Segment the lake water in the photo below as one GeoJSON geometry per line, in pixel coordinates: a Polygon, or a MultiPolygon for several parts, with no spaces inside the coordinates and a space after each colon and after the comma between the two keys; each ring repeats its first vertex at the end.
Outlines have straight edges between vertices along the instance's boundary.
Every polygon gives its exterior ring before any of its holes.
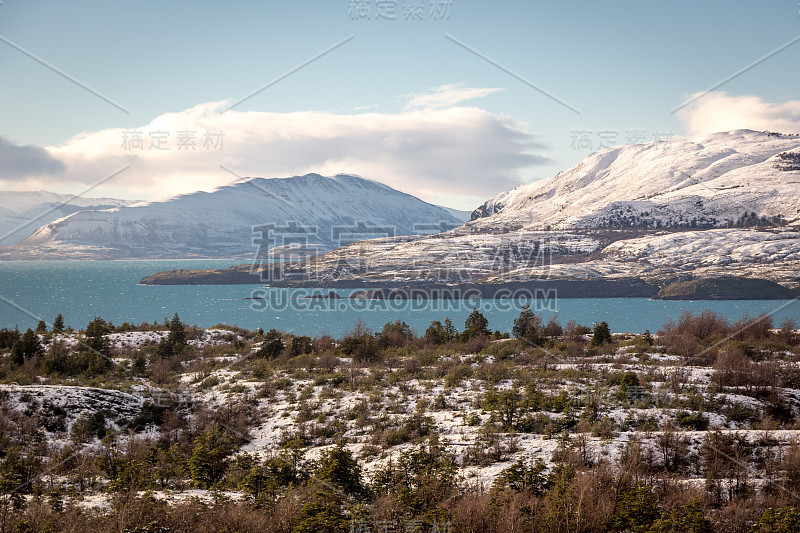
{"type": "MultiPolygon", "coordinates": [[[[257,285],[181,286],[142,286],[137,283],[144,276],[163,270],[183,268],[224,268],[237,263],[229,260],[192,260],[188,261],[102,261],[0,262],[0,327],[34,327],[40,317],[50,325],[57,313],[63,314],[66,324],[81,329],[97,315],[118,324],[124,322],[161,321],[177,312],[183,321],[204,328],[220,323],[249,328],[274,328],[299,334],[318,335],[323,333],[338,336],[351,329],[359,317],[376,330],[389,320],[403,319],[420,333],[434,320],[444,320],[448,315],[459,329],[475,304],[489,320],[490,328],[509,332],[523,302],[488,300],[452,303],[431,301],[421,303],[345,300],[293,299],[308,294],[308,290],[265,290],[257,285]]],[[[547,303],[554,304],[561,323],[573,318],[583,324],[606,320],[614,332],[657,330],[670,318],[677,319],[684,309],[699,310],[712,309],[734,320],[746,315],[755,316],[765,312],[772,313],[777,325],[789,316],[800,322],[800,301],[658,301],[641,298],[603,299],[558,299],[547,303]]],[[[542,310],[541,313],[546,321],[554,311],[542,310]]],[[[345,297],[352,291],[340,290],[338,294],[345,297]]]]}

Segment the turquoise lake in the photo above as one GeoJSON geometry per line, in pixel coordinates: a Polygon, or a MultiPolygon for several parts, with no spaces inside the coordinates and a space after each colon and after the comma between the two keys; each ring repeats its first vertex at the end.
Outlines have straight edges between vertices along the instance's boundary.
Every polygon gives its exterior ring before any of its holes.
{"type": "MultiPolygon", "coordinates": [[[[94,261],[0,262],[0,327],[33,327],[41,317],[50,325],[57,313],[63,314],[66,323],[77,329],[82,328],[97,315],[118,324],[124,322],[161,321],[177,312],[183,321],[205,328],[220,323],[249,328],[274,328],[299,334],[316,335],[326,333],[336,337],[350,330],[359,317],[376,330],[389,320],[403,319],[420,333],[434,320],[441,320],[449,316],[459,329],[475,305],[486,315],[493,330],[509,331],[524,302],[480,300],[454,303],[433,300],[417,304],[379,301],[319,300],[300,298],[309,294],[309,290],[267,290],[257,285],[186,286],[142,286],[137,283],[144,276],[163,270],[183,268],[224,268],[241,262],[226,260],[166,261],[94,261]]],[[[640,298],[558,299],[552,302],[562,323],[572,319],[583,324],[606,320],[614,332],[656,331],[670,318],[677,319],[685,308],[695,311],[712,309],[734,320],[746,315],[753,317],[765,312],[773,314],[776,326],[789,316],[800,323],[800,301],[659,301],[640,298]]],[[[539,310],[546,321],[555,311],[539,310]]],[[[342,290],[337,293],[345,297],[352,291],[342,290]]]]}

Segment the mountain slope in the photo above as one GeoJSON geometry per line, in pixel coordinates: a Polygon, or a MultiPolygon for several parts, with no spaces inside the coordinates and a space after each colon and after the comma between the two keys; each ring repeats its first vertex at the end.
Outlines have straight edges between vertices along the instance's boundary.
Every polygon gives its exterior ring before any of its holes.
{"type": "Polygon", "coordinates": [[[638,277],[656,281],[688,276],[723,276],[764,277],[796,288],[800,282],[800,137],[741,130],[690,140],[674,140],[670,146],[657,143],[623,146],[592,154],[575,166],[547,180],[519,187],[488,200],[473,213],[473,220],[461,227],[434,237],[372,241],[366,245],[342,247],[317,261],[324,276],[338,274],[337,266],[356,253],[364,266],[356,275],[377,280],[420,281],[424,280],[505,282],[541,279],[608,279],[638,277]]]}
{"type": "Polygon", "coordinates": [[[756,225],[763,217],[770,223],[775,217],[791,224],[800,220],[800,173],[780,154],[800,152],[800,137],[744,130],[713,134],[696,140],[676,139],[669,143],[657,142],[617,147],[592,154],[577,165],[547,180],[521,186],[492,198],[474,211],[472,224],[479,231],[484,228],[568,228],[639,227],[652,228],[739,227],[756,225]]]}
{"type": "Polygon", "coordinates": [[[87,198],[44,191],[1,191],[0,196],[0,246],[9,246],[25,238],[41,226],[81,210],[98,210],[131,205],[138,202],[108,198],[87,198]]]}
{"type": "Polygon", "coordinates": [[[253,241],[262,234],[254,231],[254,226],[273,224],[276,230],[264,236],[271,239],[271,247],[305,242],[311,248],[327,250],[352,241],[368,238],[431,233],[449,229],[463,223],[446,210],[374,181],[347,175],[324,177],[316,174],[287,178],[254,178],[209,192],[200,192],[179,196],[163,202],[155,202],[100,211],[82,211],[49,223],[24,240],[0,253],[1,259],[93,258],[155,258],[252,256],[259,247],[253,241]]]}

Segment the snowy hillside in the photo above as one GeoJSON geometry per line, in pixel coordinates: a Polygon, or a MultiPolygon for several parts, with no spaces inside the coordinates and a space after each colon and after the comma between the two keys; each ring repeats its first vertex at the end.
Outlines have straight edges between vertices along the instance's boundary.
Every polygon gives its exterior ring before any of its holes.
{"type": "Polygon", "coordinates": [[[356,252],[364,267],[358,276],[381,280],[451,280],[520,281],[543,278],[574,279],[640,277],[658,282],[679,275],[706,276],[735,275],[766,278],[791,287],[800,286],[800,234],[796,231],[800,218],[800,137],[741,130],[690,140],[622,146],[593,154],[576,166],[542,182],[525,185],[490,199],[475,211],[471,222],[447,233],[427,238],[383,240],[339,249],[321,259],[322,267],[331,269],[356,252]]]}
{"type": "Polygon", "coordinates": [[[107,198],[87,198],[44,191],[1,191],[0,196],[0,246],[8,246],[22,240],[43,225],[81,210],[93,210],[113,208],[135,204],[137,201],[132,201],[107,198]]]}
{"type": "Polygon", "coordinates": [[[253,243],[262,233],[254,233],[253,226],[274,224],[275,230],[266,237],[272,239],[271,246],[291,245],[305,242],[313,248],[324,250],[361,239],[399,235],[428,234],[452,228],[464,223],[446,209],[433,205],[374,181],[347,175],[331,177],[310,174],[291,178],[271,179],[254,178],[209,192],[199,192],[178,196],[169,200],[99,211],[83,211],[51,222],[23,241],[0,254],[3,259],[98,258],[223,257],[252,256],[259,247],[253,243]]]}
{"type": "MultiPolygon", "coordinates": [[[[127,499],[142,498],[142,508],[184,513],[183,503],[212,509],[242,501],[236,520],[250,509],[258,510],[249,532],[284,530],[268,526],[255,497],[266,491],[274,505],[296,504],[294,484],[305,488],[338,487],[323,477],[325,464],[341,464],[336,472],[352,472],[353,486],[379,487],[388,472],[406,470],[410,457],[437,491],[450,490],[454,498],[473,493],[489,503],[489,495],[511,494],[516,473],[535,463],[541,481],[562,468],[627,476],[633,471],[672,483],[687,498],[711,497],[740,477],[750,499],[783,491],[797,471],[800,407],[797,364],[800,338],[792,320],[775,329],[771,319],[755,318],[743,324],[708,311],[667,322],[659,332],[609,334],[602,344],[571,320],[562,327],[556,316],[538,327],[539,341],[493,334],[436,341],[431,333],[397,335],[391,322],[378,332],[349,333],[336,341],[325,335],[316,338],[222,326],[214,329],[181,328],[189,336],[179,354],[161,357],[158,345],[169,332],[140,326],[107,334],[114,368],[96,376],[84,373],[80,333],[40,334],[47,351],[16,368],[0,357],[0,420],[3,430],[3,469],[26,464],[28,482],[16,484],[18,508],[79,510],[74,517],[112,517],[120,510],[121,489],[129,491],[127,499]],[[375,356],[365,357],[352,341],[357,335],[375,342],[375,356]],[[263,349],[277,344],[280,353],[270,357],[263,349]],[[452,483],[439,483],[443,464],[452,483]],[[348,460],[330,463],[332,452],[348,460]]],[[[379,506],[391,493],[368,493],[360,506],[379,506]]],[[[585,497],[572,489],[558,493],[558,498],[585,497]]],[[[123,531],[154,532],[172,529],[149,527],[123,531]]],[[[405,495],[416,486],[402,484],[405,495]]],[[[73,531],[102,531],[84,527],[73,531]]]]}
{"type": "Polygon", "coordinates": [[[669,228],[752,226],[763,217],[771,221],[777,217],[790,224],[800,220],[800,172],[787,162],[800,148],[800,137],[744,130],[714,134],[694,140],[682,139],[616,147],[592,154],[577,165],[547,180],[524,185],[491,198],[473,213],[475,229],[504,227],[515,228],[636,227],[669,228]]]}
{"type": "Polygon", "coordinates": [[[588,254],[601,248],[601,243],[590,236],[565,232],[530,232],[522,231],[505,234],[469,234],[460,228],[447,233],[428,237],[384,239],[356,243],[342,247],[323,256],[316,264],[324,279],[344,279],[354,276],[377,280],[471,282],[486,276],[523,268],[541,268],[536,277],[544,277],[554,257],[588,254]],[[342,270],[342,265],[348,264],[359,267],[357,271],[349,272],[342,270]]]}

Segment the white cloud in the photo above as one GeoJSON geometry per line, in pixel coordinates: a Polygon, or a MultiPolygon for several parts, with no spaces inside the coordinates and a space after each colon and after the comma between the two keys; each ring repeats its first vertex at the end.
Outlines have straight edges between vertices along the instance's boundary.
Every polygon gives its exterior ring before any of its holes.
{"type": "MultiPolygon", "coordinates": [[[[382,113],[338,114],[314,111],[286,113],[222,111],[229,102],[210,102],[179,112],[163,114],[135,130],[142,133],[144,150],[123,148],[124,130],[118,128],[79,134],[62,145],[47,148],[48,152],[67,167],[54,184],[51,174],[25,180],[26,188],[64,189],[64,185],[88,186],[127,164],[129,169],[93,192],[99,194],[123,194],[129,198],[157,199],[198,190],[210,190],[236,179],[219,166],[225,166],[242,176],[281,177],[316,172],[326,175],[350,173],[374,179],[428,201],[440,201],[450,195],[462,195],[456,207],[470,209],[497,193],[523,183],[526,169],[549,162],[541,154],[544,148],[523,125],[507,117],[471,107],[456,107],[417,109],[394,114],[382,113]],[[205,131],[224,132],[222,150],[208,150],[203,147],[205,131]],[[181,131],[196,131],[196,150],[179,150],[177,135],[181,131]],[[169,132],[166,151],[150,149],[150,134],[157,131],[169,132]]],[[[12,182],[0,180],[0,188],[12,182]]],[[[15,180],[13,188],[20,188],[20,180],[15,180]]]]}
{"type": "Polygon", "coordinates": [[[462,102],[484,97],[503,90],[499,88],[468,88],[463,86],[463,84],[445,84],[425,93],[404,95],[409,99],[405,107],[409,109],[425,108],[430,109],[454,106],[462,102]]]}
{"type": "MultiPolygon", "coordinates": [[[[781,103],[769,103],[757,96],[731,96],[724,92],[711,92],[701,97],[694,103],[678,112],[679,118],[685,123],[688,136],[694,136],[739,129],[766,130],[787,133],[800,133],[800,101],[794,100],[781,103]]],[[[702,93],[696,93],[689,98],[697,98],[702,93]]]]}

